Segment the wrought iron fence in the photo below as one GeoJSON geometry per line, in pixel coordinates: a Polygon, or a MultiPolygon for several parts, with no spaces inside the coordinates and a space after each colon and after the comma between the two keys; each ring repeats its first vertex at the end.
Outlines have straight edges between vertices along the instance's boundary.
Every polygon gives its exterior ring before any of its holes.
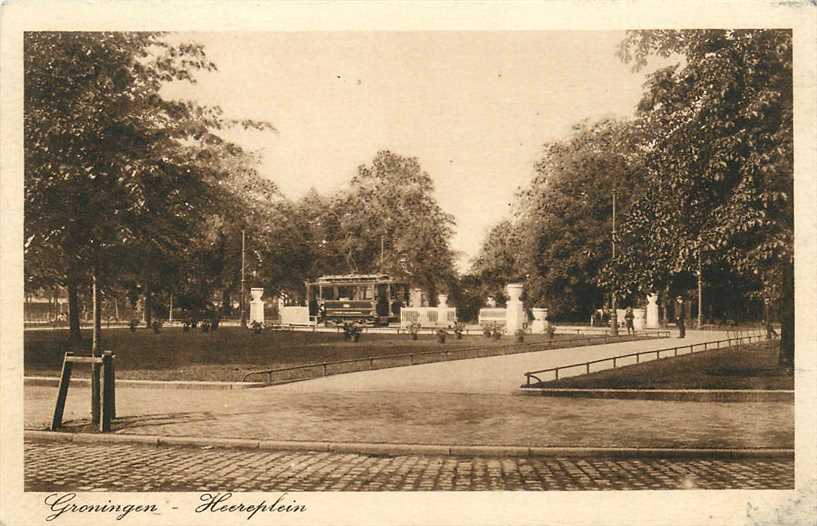
{"type": "MultiPolygon", "coordinates": [[[[577,368],[585,368],[585,374],[590,374],[592,365],[608,362],[612,363],[610,368],[616,368],[618,362],[624,359],[635,357],[635,363],[629,363],[625,365],[633,365],[641,363],[641,357],[654,355],[656,360],[659,359],[694,354],[695,348],[699,348],[697,352],[727,348],[745,343],[752,343],[753,338],[757,343],[761,338],[766,339],[767,335],[763,333],[752,334],[725,339],[647,351],[643,351],[561,366],[534,371],[525,372],[526,382],[521,387],[530,387],[534,385],[544,383],[541,377],[549,373],[553,373],[552,381],[559,380],[559,371],[577,368]],[[690,351],[684,353],[685,348],[690,351]]],[[[774,335],[773,340],[780,337],[774,335]]]]}
{"type": "Polygon", "coordinates": [[[632,341],[636,339],[649,338],[664,338],[669,336],[670,331],[651,331],[632,336],[623,335],[617,336],[606,335],[602,336],[570,338],[489,346],[473,346],[458,348],[443,348],[399,354],[369,356],[349,359],[251,371],[245,374],[242,381],[246,382],[252,376],[261,376],[268,385],[281,384],[339,374],[444,361],[475,358],[537,351],[550,349],[632,341]],[[360,367],[349,367],[353,365],[360,367]]]}

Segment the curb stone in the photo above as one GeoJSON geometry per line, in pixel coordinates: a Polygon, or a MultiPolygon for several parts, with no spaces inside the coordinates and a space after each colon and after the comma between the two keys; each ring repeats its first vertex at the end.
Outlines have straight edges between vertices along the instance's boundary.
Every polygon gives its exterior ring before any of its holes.
{"type": "Polygon", "coordinates": [[[530,456],[530,448],[522,446],[450,446],[450,456],[480,456],[503,457],[526,457],[530,456]]]}
{"type": "Polygon", "coordinates": [[[794,402],[794,390],[754,390],[720,389],[716,390],[694,389],[603,389],[581,388],[526,388],[520,387],[513,394],[525,396],[538,396],[587,398],[623,399],[640,400],[671,401],[726,402],[794,402]]]}
{"type": "MultiPolygon", "coordinates": [[[[132,435],[106,434],[105,442],[118,443],[131,443],[158,446],[160,442],[159,437],[148,435],[132,435]]],[[[98,438],[100,435],[92,433],[55,433],[58,434],[74,434],[72,442],[79,443],[95,443],[99,442],[98,438]]],[[[25,433],[27,437],[28,432],[25,433]]]]}
{"type": "MultiPolygon", "coordinates": [[[[164,381],[120,379],[115,381],[118,387],[125,388],[170,389],[209,390],[232,390],[265,387],[267,384],[263,382],[228,382],[206,381],[164,381]]],[[[34,376],[25,376],[23,385],[58,387],[60,378],[58,377],[34,376]]],[[[90,378],[72,378],[70,381],[71,385],[90,385],[90,378]]]]}
{"type": "Polygon", "coordinates": [[[259,441],[250,439],[224,438],[211,438],[195,437],[173,436],[171,437],[158,437],[158,446],[163,446],[204,447],[232,448],[237,449],[259,449],[259,441]]]}
{"type": "Polygon", "coordinates": [[[356,443],[309,442],[197,437],[163,437],[152,435],[141,435],[78,433],[26,430],[24,436],[25,440],[86,443],[127,443],[173,447],[211,447],[233,449],[283,450],[384,455],[398,456],[415,455],[472,457],[567,457],[665,458],[742,459],[773,458],[794,459],[794,449],[785,448],[728,449],[724,448],[668,448],[578,447],[471,446],[420,444],[356,443]]]}
{"type": "Polygon", "coordinates": [[[329,443],[328,448],[329,452],[344,453],[371,454],[376,455],[416,455],[447,456],[451,455],[449,446],[441,445],[425,445],[374,443],[329,443]]]}
{"type": "Polygon", "coordinates": [[[259,448],[266,450],[289,450],[304,451],[329,452],[329,443],[316,442],[312,442],[264,440],[259,440],[259,448]]]}

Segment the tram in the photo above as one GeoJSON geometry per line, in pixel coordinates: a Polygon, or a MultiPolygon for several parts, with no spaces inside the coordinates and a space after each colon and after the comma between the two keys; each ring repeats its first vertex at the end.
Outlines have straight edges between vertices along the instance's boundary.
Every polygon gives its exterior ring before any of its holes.
{"type": "Polygon", "coordinates": [[[409,302],[409,288],[407,284],[391,279],[387,274],[347,274],[345,275],[325,275],[312,282],[305,282],[310,318],[329,325],[336,325],[351,321],[371,325],[387,325],[391,322],[399,320],[401,307],[409,302]]]}

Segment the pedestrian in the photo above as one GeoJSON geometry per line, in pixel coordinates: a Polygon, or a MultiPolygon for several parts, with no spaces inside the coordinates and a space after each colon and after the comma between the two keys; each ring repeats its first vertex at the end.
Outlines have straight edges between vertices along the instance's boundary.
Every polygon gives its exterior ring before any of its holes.
{"type": "Polygon", "coordinates": [[[679,330],[679,338],[685,338],[685,308],[684,299],[681,295],[676,298],[676,325],[679,330]]]}
{"type": "Polygon", "coordinates": [[[635,333],[634,326],[634,313],[632,307],[628,307],[625,312],[625,316],[624,316],[626,324],[627,334],[630,335],[635,333]]]}

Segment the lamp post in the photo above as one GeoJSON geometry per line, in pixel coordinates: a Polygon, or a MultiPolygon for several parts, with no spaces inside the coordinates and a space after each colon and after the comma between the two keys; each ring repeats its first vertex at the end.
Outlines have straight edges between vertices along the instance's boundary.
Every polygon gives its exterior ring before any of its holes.
{"type": "Polygon", "coordinates": [[[247,326],[245,302],[245,230],[242,228],[242,239],[241,262],[241,282],[240,305],[240,311],[241,319],[240,321],[241,327],[246,328],[247,326]]]}
{"type": "Polygon", "coordinates": [[[702,288],[703,284],[702,273],[702,265],[700,245],[698,251],[697,257],[698,256],[697,280],[698,296],[698,305],[697,328],[701,329],[703,325],[703,297],[702,288]]]}

